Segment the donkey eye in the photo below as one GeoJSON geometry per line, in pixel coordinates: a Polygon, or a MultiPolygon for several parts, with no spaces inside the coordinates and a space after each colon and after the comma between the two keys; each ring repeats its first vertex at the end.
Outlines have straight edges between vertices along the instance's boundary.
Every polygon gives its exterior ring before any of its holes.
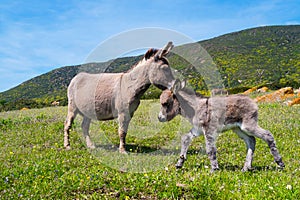
{"type": "Polygon", "coordinates": [[[170,105],[169,102],[166,102],[162,104],[164,107],[168,107],[170,105]]]}

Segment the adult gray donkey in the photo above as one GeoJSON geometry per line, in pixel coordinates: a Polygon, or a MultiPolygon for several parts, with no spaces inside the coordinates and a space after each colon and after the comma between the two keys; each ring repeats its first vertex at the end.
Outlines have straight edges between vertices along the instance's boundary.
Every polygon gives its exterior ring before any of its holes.
{"type": "Polygon", "coordinates": [[[172,42],[169,42],[164,48],[159,50],[155,49],[149,49],[146,53],[141,61],[129,71],[124,73],[104,73],[96,74],[80,73],[73,78],[68,88],[68,113],[64,128],[64,147],[70,150],[69,131],[76,115],[79,114],[83,116],[83,120],[81,125],[86,142],[88,148],[96,148],[89,137],[89,127],[92,119],[99,120],[111,120],[116,118],[118,119],[119,127],[118,131],[120,140],[119,151],[122,153],[126,153],[125,146],[125,141],[126,135],[130,121],[139,105],[141,97],[149,87],[152,84],[161,89],[165,89],[171,86],[175,80],[168,62],[165,56],[169,53],[173,46],[172,42]]]}

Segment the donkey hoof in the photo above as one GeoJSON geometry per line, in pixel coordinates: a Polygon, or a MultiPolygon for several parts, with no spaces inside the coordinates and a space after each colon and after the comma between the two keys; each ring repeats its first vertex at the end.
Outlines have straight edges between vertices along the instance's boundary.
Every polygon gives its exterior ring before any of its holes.
{"type": "Polygon", "coordinates": [[[118,151],[122,154],[127,155],[128,154],[126,150],[125,149],[121,149],[118,151]]]}
{"type": "Polygon", "coordinates": [[[210,171],[210,173],[213,173],[220,170],[219,168],[212,168],[210,171]]]}
{"type": "Polygon", "coordinates": [[[66,146],[65,145],[65,150],[71,150],[71,149],[70,145],[66,146]]]}
{"type": "Polygon", "coordinates": [[[178,164],[175,165],[176,169],[181,169],[183,165],[181,164],[176,163],[178,164]]]}
{"type": "Polygon", "coordinates": [[[278,161],[275,162],[279,165],[279,166],[281,169],[285,168],[285,165],[281,159],[278,161]]]}
{"type": "Polygon", "coordinates": [[[86,146],[90,149],[93,149],[97,148],[93,145],[86,146]]]}
{"type": "Polygon", "coordinates": [[[247,172],[252,170],[252,168],[247,167],[243,167],[241,171],[243,172],[247,172]]]}
{"type": "Polygon", "coordinates": [[[180,157],[180,158],[176,164],[175,167],[178,169],[182,168],[183,165],[185,160],[183,159],[185,158],[180,157]]]}

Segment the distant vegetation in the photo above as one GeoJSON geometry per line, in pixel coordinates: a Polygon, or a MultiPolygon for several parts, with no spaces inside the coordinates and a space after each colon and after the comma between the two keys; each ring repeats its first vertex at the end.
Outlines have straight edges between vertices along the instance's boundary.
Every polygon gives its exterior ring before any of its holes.
{"type": "Polygon", "coordinates": [[[300,25],[296,26],[283,26],[263,27],[251,29],[230,34],[224,35],[220,37],[205,41],[199,43],[211,54],[219,69],[224,79],[224,84],[226,88],[232,88],[244,86],[267,85],[274,89],[277,89],[285,86],[300,87],[300,25]]]}
{"type": "MultiPolygon", "coordinates": [[[[267,86],[272,89],[277,89],[282,87],[289,86],[296,88],[300,87],[300,25],[292,26],[275,26],[261,27],[250,29],[228,34],[211,39],[198,42],[211,56],[216,64],[221,75],[224,87],[233,93],[241,92],[254,86],[267,86]]],[[[93,63],[81,65],[62,67],[54,70],[25,82],[16,87],[4,92],[0,93],[0,111],[19,109],[24,107],[35,108],[50,106],[53,101],[59,101],[61,105],[67,105],[67,87],[71,79],[80,71],[87,71],[92,73],[107,72],[122,72],[127,70],[142,58],[142,56],[121,58],[103,63],[93,63]]],[[[203,79],[199,74],[194,71],[192,66],[178,56],[173,54],[169,58],[172,67],[176,69],[187,78],[191,86],[198,91],[207,92],[207,88],[203,79]]],[[[161,91],[151,86],[143,97],[145,99],[157,98],[161,91]]]]}

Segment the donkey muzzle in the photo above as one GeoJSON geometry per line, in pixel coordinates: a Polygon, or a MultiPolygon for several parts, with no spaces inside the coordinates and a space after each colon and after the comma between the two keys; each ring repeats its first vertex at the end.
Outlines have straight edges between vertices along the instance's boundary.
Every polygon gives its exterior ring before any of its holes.
{"type": "Polygon", "coordinates": [[[158,116],[158,120],[161,122],[166,122],[167,121],[167,117],[164,115],[163,114],[161,111],[158,116]]]}

